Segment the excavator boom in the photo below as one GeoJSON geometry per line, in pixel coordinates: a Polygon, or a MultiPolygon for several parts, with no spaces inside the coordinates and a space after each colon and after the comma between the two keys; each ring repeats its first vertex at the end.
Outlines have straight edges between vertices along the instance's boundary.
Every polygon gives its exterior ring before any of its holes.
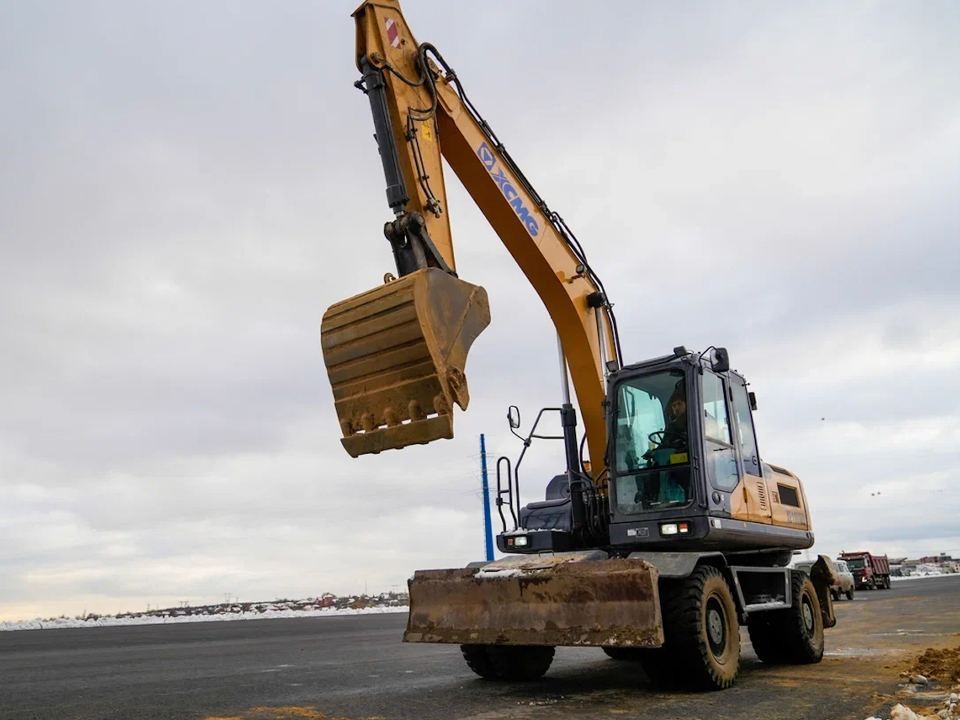
{"type": "Polygon", "coordinates": [[[452,404],[466,408],[465,354],[490,317],[484,291],[457,278],[441,157],[447,161],[541,298],[557,330],[579,404],[591,458],[602,459],[607,445],[603,409],[607,363],[619,364],[619,348],[610,304],[580,247],[559,215],[551,211],[504,149],[503,145],[466,97],[459,79],[432,44],[417,44],[395,0],[367,0],[355,12],[359,83],[370,102],[387,188],[387,200],[396,217],[385,228],[400,278],[329,308],[321,328],[324,352],[346,449],[353,455],[452,437],[452,404]],[[423,278],[434,271],[448,275],[454,282],[428,282],[423,278]],[[465,311],[438,312],[452,300],[454,306],[465,311]],[[433,293],[442,284],[445,296],[433,293]]]}

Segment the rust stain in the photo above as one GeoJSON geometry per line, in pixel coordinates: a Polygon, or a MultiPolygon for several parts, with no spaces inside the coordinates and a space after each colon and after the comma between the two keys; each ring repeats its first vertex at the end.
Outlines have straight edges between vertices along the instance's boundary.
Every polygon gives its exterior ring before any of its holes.
{"type": "Polygon", "coordinates": [[[417,571],[409,584],[411,609],[404,639],[408,642],[433,642],[463,644],[528,644],[566,646],[658,647],[663,642],[662,625],[657,598],[657,570],[642,561],[619,559],[584,562],[563,562],[561,557],[558,562],[546,563],[536,557],[524,564],[482,573],[473,568],[417,571]]]}

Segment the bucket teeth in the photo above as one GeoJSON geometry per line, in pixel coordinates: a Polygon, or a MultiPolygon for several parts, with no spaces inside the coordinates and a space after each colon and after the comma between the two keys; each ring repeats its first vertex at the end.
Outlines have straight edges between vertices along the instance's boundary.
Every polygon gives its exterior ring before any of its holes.
{"type": "Polygon", "coordinates": [[[455,403],[465,410],[470,399],[464,372],[469,347],[490,321],[488,300],[484,289],[463,281],[441,270],[431,268],[420,270],[330,306],[323,318],[320,332],[324,358],[333,392],[344,447],[352,457],[453,437],[452,407],[455,403]]]}

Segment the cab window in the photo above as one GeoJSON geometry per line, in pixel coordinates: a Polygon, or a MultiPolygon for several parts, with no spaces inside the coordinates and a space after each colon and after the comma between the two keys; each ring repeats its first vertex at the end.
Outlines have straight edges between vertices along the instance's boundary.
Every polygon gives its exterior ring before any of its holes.
{"type": "Polygon", "coordinates": [[[616,421],[613,464],[616,508],[619,513],[631,514],[686,506],[692,499],[690,483],[689,444],[686,378],[681,370],[665,370],[627,379],[619,385],[616,395],[616,421]]]}
{"type": "Polygon", "coordinates": [[[702,418],[704,430],[705,464],[711,484],[719,489],[727,491],[732,490],[739,482],[739,474],[735,450],[733,446],[725,394],[725,385],[723,379],[710,371],[705,371],[702,376],[702,418]]]}
{"type": "Polygon", "coordinates": [[[755,431],[746,387],[741,380],[734,379],[732,387],[732,396],[734,412],[736,417],[737,433],[741,449],[741,455],[745,473],[756,476],[762,476],[762,472],[757,447],[755,431]]]}

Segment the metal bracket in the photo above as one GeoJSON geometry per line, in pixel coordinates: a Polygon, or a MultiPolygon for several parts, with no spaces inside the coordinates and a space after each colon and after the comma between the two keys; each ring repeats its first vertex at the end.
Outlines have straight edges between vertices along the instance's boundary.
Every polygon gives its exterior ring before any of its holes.
{"type": "Polygon", "coordinates": [[[399,275],[404,276],[420,269],[435,267],[457,278],[457,273],[449,266],[435,245],[427,232],[425,220],[421,214],[415,212],[401,214],[395,220],[385,223],[384,234],[391,244],[399,275]]]}

